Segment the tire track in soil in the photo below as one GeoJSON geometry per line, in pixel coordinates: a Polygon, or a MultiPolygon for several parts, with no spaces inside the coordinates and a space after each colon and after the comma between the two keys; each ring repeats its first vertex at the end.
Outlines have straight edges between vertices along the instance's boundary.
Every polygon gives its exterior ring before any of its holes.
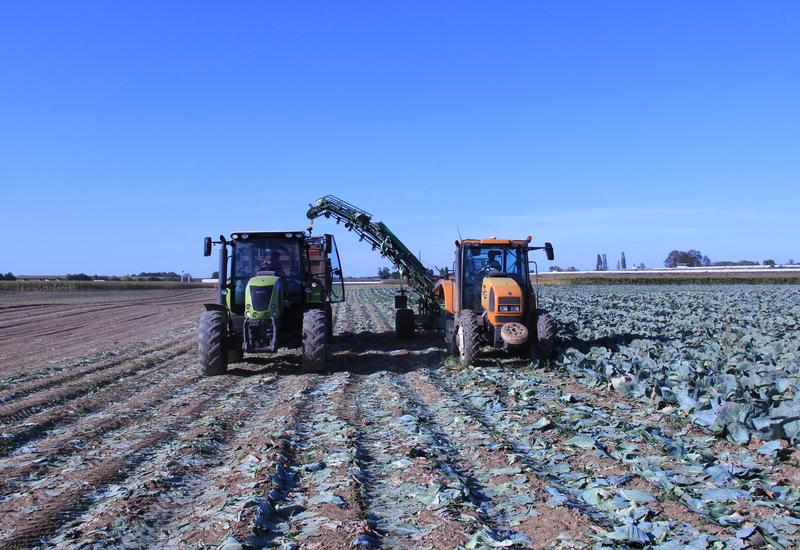
{"type": "MultiPolygon", "coordinates": [[[[173,409],[162,411],[148,432],[124,441],[126,449],[108,448],[109,456],[101,456],[82,468],[61,471],[55,486],[37,486],[18,498],[0,502],[0,543],[8,547],[37,545],[43,538],[51,535],[64,523],[72,519],[91,505],[90,499],[92,495],[113,483],[123,480],[140,464],[154,455],[165,444],[192,423],[194,416],[209,408],[217,399],[224,398],[231,386],[246,383],[246,379],[230,377],[221,380],[206,378],[192,389],[202,396],[198,399],[188,399],[185,394],[180,396],[173,409]]],[[[141,432],[142,426],[132,426],[132,431],[141,432]]]]}
{"type": "Polygon", "coordinates": [[[33,474],[39,479],[74,455],[85,454],[95,445],[131,424],[150,421],[160,413],[158,406],[174,396],[177,389],[195,384],[202,377],[194,367],[190,372],[182,372],[193,366],[185,356],[169,368],[160,368],[155,377],[149,374],[135,377],[118,388],[109,387],[65,412],[58,409],[48,411],[39,419],[33,418],[22,426],[25,431],[19,433],[13,442],[16,447],[36,439],[40,439],[36,445],[22,452],[16,452],[0,460],[0,495],[7,495],[17,490],[20,483],[31,483],[33,474]],[[53,429],[65,425],[70,427],[62,432],[52,433],[53,429]],[[32,427],[29,422],[36,422],[32,427]],[[110,407],[102,408],[110,403],[110,407]],[[107,390],[113,391],[106,395],[107,390]]]}
{"type": "MultiPolygon", "coordinates": [[[[597,440],[597,456],[592,459],[607,468],[619,465],[646,484],[646,488],[660,495],[664,506],[693,525],[716,535],[728,531],[733,534],[741,523],[711,516],[701,505],[703,492],[710,489],[743,490],[750,494],[763,494],[780,483],[766,476],[748,476],[744,479],[733,475],[705,479],[701,490],[673,481],[677,472],[690,471],[698,464],[684,458],[694,452],[665,427],[650,425],[643,429],[633,414],[622,409],[611,412],[606,404],[598,401],[603,397],[584,387],[575,409],[588,406],[591,411],[582,411],[585,418],[600,419],[615,430],[605,430],[591,425],[581,428],[568,419],[563,419],[566,394],[558,388],[566,383],[555,379],[553,373],[539,370],[534,377],[519,378],[506,370],[491,372],[480,368],[476,373],[489,389],[496,388],[498,394],[509,409],[524,415],[534,409],[541,412],[546,410],[562,433],[587,436],[597,440]],[[516,399],[524,392],[525,399],[516,399]]],[[[794,516],[800,511],[797,501],[788,494],[775,494],[771,505],[777,510],[771,517],[794,516]]],[[[708,454],[701,459],[705,468],[716,467],[723,471],[736,472],[736,465],[722,463],[718,457],[708,454]]],[[[752,514],[752,504],[738,501],[736,506],[729,511],[745,516],[752,514]]]]}
{"type": "Polygon", "coordinates": [[[54,389],[47,389],[43,392],[31,395],[20,401],[10,403],[6,405],[0,406],[0,421],[20,421],[33,414],[96,391],[135,375],[143,371],[150,371],[167,361],[188,353],[196,347],[196,342],[190,342],[188,338],[179,345],[154,354],[149,354],[145,358],[121,363],[116,365],[71,381],[54,389]]]}
{"type": "Polygon", "coordinates": [[[0,391],[0,404],[4,405],[15,400],[87,375],[114,367],[131,360],[140,359],[154,353],[170,349],[182,342],[187,340],[188,331],[184,331],[176,335],[163,338],[149,344],[145,342],[144,348],[140,345],[128,346],[117,352],[107,353],[74,361],[55,372],[50,371],[27,381],[16,380],[4,383],[10,386],[0,391]]]}
{"type": "Polygon", "coordinates": [[[223,463],[225,456],[261,428],[257,423],[266,408],[274,407],[273,399],[289,382],[273,376],[260,377],[252,376],[238,384],[223,396],[216,398],[218,404],[196,417],[186,430],[132,472],[121,485],[107,487],[87,499],[94,503],[76,522],[77,526],[69,529],[49,541],[59,547],[69,547],[78,541],[82,545],[118,545],[122,547],[157,547],[163,544],[164,527],[173,524],[193,502],[193,498],[210,480],[206,478],[206,473],[223,463]]]}

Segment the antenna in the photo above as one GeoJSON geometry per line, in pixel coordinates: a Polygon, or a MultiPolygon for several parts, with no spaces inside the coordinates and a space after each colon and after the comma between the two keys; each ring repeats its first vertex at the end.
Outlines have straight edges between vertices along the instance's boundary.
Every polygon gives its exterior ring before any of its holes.
{"type": "Polygon", "coordinates": [[[462,241],[463,241],[463,239],[461,235],[459,226],[457,224],[457,231],[459,236],[459,240],[462,241]]]}

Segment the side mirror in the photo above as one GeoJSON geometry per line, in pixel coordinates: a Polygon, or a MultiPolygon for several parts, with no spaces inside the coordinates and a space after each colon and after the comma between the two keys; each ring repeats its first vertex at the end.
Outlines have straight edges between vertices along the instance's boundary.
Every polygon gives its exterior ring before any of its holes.
{"type": "Polygon", "coordinates": [[[553,261],[554,259],[554,252],[552,244],[548,242],[545,243],[545,248],[546,256],[549,261],[553,261]]]}
{"type": "Polygon", "coordinates": [[[204,242],[204,257],[205,255],[207,257],[211,255],[212,247],[212,241],[211,237],[205,237],[204,242]]]}
{"type": "Polygon", "coordinates": [[[325,234],[325,252],[326,254],[330,254],[332,252],[333,248],[333,236],[330,234],[325,234]]]}

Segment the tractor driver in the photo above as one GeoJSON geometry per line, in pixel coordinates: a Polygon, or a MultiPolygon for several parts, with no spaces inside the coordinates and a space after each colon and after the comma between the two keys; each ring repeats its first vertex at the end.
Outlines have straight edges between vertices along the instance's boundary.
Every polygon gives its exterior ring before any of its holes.
{"type": "Polygon", "coordinates": [[[493,250],[488,252],[488,260],[484,268],[485,272],[494,271],[502,271],[502,267],[500,263],[497,259],[501,252],[493,250]]]}
{"type": "Polygon", "coordinates": [[[275,249],[271,249],[264,255],[260,257],[259,271],[272,271],[278,276],[284,276],[284,270],[280,258],[280,252],[275,249]]]}

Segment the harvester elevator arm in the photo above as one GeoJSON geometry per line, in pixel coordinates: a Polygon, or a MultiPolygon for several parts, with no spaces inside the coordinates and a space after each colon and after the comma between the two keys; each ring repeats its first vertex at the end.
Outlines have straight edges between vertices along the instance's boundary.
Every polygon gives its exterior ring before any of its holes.
{"type": "Polygon", "coordinates": [[[365,240],[371,244],[374,250],[379,251],[382,256],[387,258],[400,270],[401,276],[406,276],[411,287],[425,299],[434,295],[434,278],[421,262],[397,237],[383,222],[374,222],[371,214],[332,195],[327,195],[318,199],[314,205],[310,205],[307,216],[312,221],[318,217],[323,216],[327,218],[333,217],[337,223],[344,222],[345,228],[358,234],[361,241],[365,240]]]}

